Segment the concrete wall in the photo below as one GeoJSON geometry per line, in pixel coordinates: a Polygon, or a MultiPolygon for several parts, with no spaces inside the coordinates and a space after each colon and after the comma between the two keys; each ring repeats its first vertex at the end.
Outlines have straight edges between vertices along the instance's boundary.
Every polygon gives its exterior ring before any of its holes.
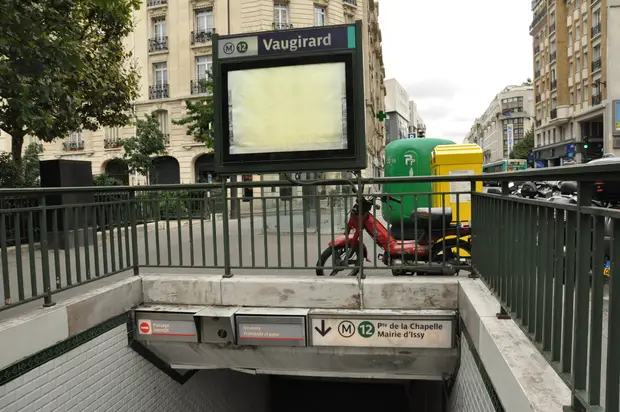
{"type": "Polygon", "coordinates": [[[200,371],[183,385],[176,382],[128,347],[126,325],[121,325],[74,349],[32,370],[0,387],[0,410],[4,412],[89,412],[93,411],[164,412],[246,412],[261,412],[267,410],[268,379],[264,376],[255,376],[229,371],[200,371]],[[237,396],[241,387],[244,396],[237,396]]]}
{"type": "Polygon", "coordinates": [[[477,362],[476,357],[464,333],[461,333],[461,352],[460,369],[451,394],[448,406],[448,412],[493,412],[496,410],[477,362]]]}

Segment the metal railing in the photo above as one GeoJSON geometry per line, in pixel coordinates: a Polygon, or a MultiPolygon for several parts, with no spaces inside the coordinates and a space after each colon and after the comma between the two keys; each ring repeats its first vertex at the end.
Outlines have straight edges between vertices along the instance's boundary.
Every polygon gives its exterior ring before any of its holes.
{"type": "Polygon", "coordinates": [[[137,275],[142,267],[173,268],[203,268],[226,277],[242,274],[290,274],[328,276],[436,275],[463,275],[481,278],[499,298],[499,317],[515,320],[572,389],[574,409],[619,412],[620,354],[605,349],[620,346],[620,280],[620,210],[592,206],[591,200],[596,182],[620,182],[620,164],[603,164],[551,168],[493,174],[312,181],[248,181],[233,183],[131,187],[90,187],[67,189],[0,189],[0,285],[5,301],[0,310],[43,297],[45,305],[52,305],[55,292],[131,269],[137,275]],[[577,204],[566,204],[508,195],[508,181],[577,181],[577,204]],[[501,182],[503,195],[471,191],[480,182],[501,182]],[[419,192],[397,192],[393,186],[417,183],[419,192]],[[443,181],[451,192],[433,192],[423,188],[443,181]],[[608,286],[604,276],[606,257],[610,262],[608,286]]]}
{"type": "Polygon", "coordinates": [[[598,71],[598,70],[602,69],[602,60],[599,56],[599,58],[593,60],[591,66],[591,71],[594,72],[598,71]]]}
{"type": "Polygon", "coordinates": [[[191,43],[192,45],[205,43],[213,41],[212,40],[213,35],[215,32],[215,28],[211,28],[207,29],[198,31],[192,31],[191,34],[191,43]]]}
{"type": "Polygon", "coordinates": [[[149,52],[153,52],[166,51],[168,50],[168,36],[162,36],[160,37],[156,37],[148,39],[148,48],[149,52]]]}
{"type": "Polygon", "coordinates": [[[206,79],[198,79],[196,80],[190,80],[190,94],[193,95],[204,94],[209,92],[209,89],[207,84],[206,79]]]}
{"type": "Polygon", "coordinates": [[[167,84],[161,84],[157,85],[149,86],[149,100],[154,100],[158,99],[169,98],[169,84],[165,83],[167,84]]]}

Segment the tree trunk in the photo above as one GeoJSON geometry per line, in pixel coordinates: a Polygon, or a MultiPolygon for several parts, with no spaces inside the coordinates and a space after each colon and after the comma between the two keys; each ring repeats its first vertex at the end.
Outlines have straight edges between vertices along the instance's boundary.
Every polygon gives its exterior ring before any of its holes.
{"type": "Polygon", "coordinates": [[[14,132],[10,134],[12,139],[11,146],[12,157],[14,162],[17,166],[21,166],[22,162],[22,151],[24,140],[24,133],[21,134],[14,132]]]}

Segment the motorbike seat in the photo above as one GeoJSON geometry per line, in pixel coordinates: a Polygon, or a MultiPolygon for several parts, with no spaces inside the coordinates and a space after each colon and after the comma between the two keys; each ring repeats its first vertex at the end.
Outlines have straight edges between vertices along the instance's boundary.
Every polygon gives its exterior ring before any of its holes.
{"type": "Polygon", "coordinates": [[[428,226],[429,224],[435,228],[439,229],[443,227],[448,227],[452,219],[452,208],[448,207],[443,208],[439,207],[431,208],[426,208],[418,208],[411,213],[410,218],[413,222],[417,221],[420,226],[428,226]]]}

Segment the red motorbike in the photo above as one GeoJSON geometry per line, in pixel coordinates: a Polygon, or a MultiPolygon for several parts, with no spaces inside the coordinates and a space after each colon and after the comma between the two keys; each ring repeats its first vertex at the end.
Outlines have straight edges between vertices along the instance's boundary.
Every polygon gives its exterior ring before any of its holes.
{"type": "MultiPolygon", "coordinates": [[[[360,213],[363,229],[384,252],[378,256],[385,265],[392,267],[392,275],[397,276],[411,274],[425,275],[429,274],[444,275],[457,275],[460,269],[468,265],[471,258],[471,229],[469,223],[452,222],[452,208],[419,208],[413,211],[410,217],[413,222],[417,222],[418,233],[414,236],[415,240],[402,240],[395,238],[381,222],[374,217],[372,209],[378,210],[380,206],[375,204],[375,198],[363,198],[360,202],[356,201],[350,211],[345,234],[336,237],[322,253],[317,264],[316,276],[324,276],[324,269],[332,268],[331,277],[351,266],[358,266],[350,270],[348,276],[356,276],[361,265],[359,237],[360,213]]],[[[399,199],[383,196],[382,201],[391,207],[389,201],[400,203],[399,199]]],[[[362,247],[364,260],[368,261],[368,250],[365,243],[362,247]]]]}

